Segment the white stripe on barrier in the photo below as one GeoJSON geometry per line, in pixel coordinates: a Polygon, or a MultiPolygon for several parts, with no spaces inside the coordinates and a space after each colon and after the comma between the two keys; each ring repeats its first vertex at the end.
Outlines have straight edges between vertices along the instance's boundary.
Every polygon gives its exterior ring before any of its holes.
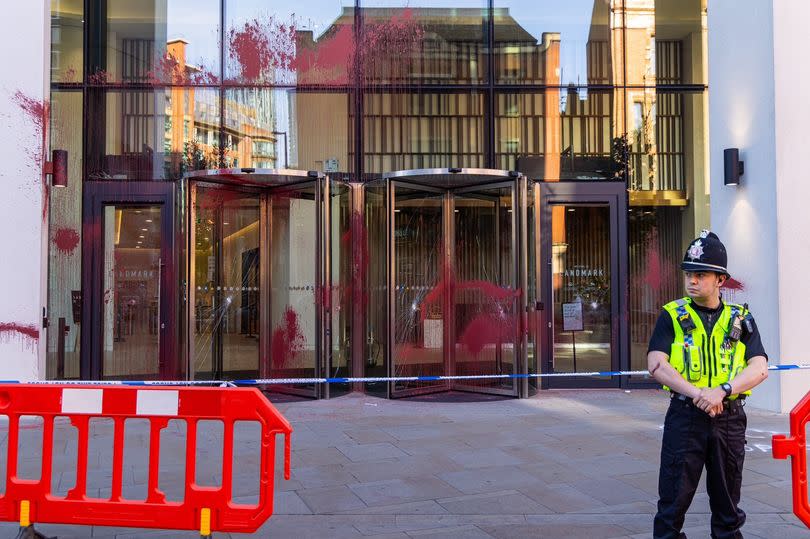
{"type": "Polygon", "coordinates": [[[61,411],[65,414],[102,414],[103,389],[80,389],[66,388],[62,390],[62,402],[61,411]]]}
{"type": "Polygon", "coordinates": [[[179,405],[179,392],[176,390],[137,390],[136,415],[161,416],[177,416],[179,405]]]}

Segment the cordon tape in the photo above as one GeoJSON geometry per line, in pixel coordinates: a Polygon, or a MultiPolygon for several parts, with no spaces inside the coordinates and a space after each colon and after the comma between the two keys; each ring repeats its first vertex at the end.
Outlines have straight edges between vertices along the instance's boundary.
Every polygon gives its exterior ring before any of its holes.
{"type": "MultiPolygon", "coordinates": [[[[640,376],[649,377],[648,370],[638,370],[636,371],[602,371],[550,373],[508,374],[473,375],[423,376],[381,377],[332,377],[310,378],[279,378],[257,379],[223,380],[118,380],[0,380],[0,384],[21,384],[44,385],[54,384],[67,385],[102,385],[125,386],[166,386],[215,385],[237,387],[275,385],[293,385],[351,383],[400,382],[424,382],[458,380],[509,379],[585,377],[640,376]]],[[[768,371],[782,371],[810,369],[810,364],[769,365],[768,371]]]]}

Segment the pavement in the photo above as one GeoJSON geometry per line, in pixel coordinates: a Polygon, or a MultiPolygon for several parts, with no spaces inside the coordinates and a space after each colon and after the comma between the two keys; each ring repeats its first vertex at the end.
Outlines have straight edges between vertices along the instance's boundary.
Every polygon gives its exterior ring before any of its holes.
{"type": "MultiPolygon", "coordinates": [[[[385,400],[356,393],[327,401],[276,401],[276,406],[294,426],[291,481],[282,480],[282,439],[277,440],[275,515],[251,537],[365,539],[649,538],[652,534],[663,418],[670,399],[657,390],[551,390],[524,401],[454,393],[404,400],[385,400]]],[[[792,513],[789,463],[771,458],[771,434],[788,432],[788,416],[748,408],[748,438],[741,506],[749,516],[743,531],[746,538],[809,538],[810,532],[792,513]]],[[[243,424],[236,434],[235,501],[251,501],[258,490],[258,429],[243,424]]],[[[185,424],[175,421],[163,433],[160,484],[171,500],[182,496],[185,424]]],[[[145,422],[128,422],[124,466],[124,495],[145,497],[147,433],[145,422]]],[[[112,424],[100,421],[92,430],[88,485],[101,496],[110,494],[112,424]]],[[[200,537],[197,533],[124,528],[42,525],[37,530],[62,539],[83,537],[148,538],[200,537]]],[[[75,437],[66,423],[56,426],[54,492],[63,493],[74,484],[75,437]]],[[[218,461],[222,452],[216,423],[203,430],[197,477],[201,484],[219,484],[218,461]]],[[[709,537],[709,506],[704,484],[700,487],[686,519],[685,531],[690,538],[709,537]]],[[[20,431],[27,449],[19,467],[36,478],[37,428],[20,431]]],[[[15,524],[0,524],[0,538],[16,536],[15,524]]],[[[249,535],[214,533],[219,538],[249,535]]],[[[4,436],[0,463],[5,462],[4,436]]],[[[4,484],[5,470],[0,470],[0,484],[4,484]]]]}

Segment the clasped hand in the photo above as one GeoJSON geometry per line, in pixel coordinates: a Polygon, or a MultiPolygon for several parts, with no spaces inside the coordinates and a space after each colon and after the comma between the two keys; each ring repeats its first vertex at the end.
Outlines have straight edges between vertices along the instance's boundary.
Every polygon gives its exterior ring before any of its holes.
{"type": "Polygon", "coordinates": [[[711,417],[714,417],[723,412],[723,401],[726,395],[724,390],[718,387],[716,388],[701,388],[699,395],[693,398],[693,404],[705,412],[711,417]]]}

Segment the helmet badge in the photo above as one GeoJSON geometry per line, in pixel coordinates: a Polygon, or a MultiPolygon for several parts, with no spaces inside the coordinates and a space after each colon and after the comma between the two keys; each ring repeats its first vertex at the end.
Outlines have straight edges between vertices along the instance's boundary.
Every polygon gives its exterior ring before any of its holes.
{"type": "Polygon", "coordinates": [[[690,247],[687,254],[692,261],[696,260],[701,258],[704,253],[702,241],[698,240],[693,243],[690,247]]]}

